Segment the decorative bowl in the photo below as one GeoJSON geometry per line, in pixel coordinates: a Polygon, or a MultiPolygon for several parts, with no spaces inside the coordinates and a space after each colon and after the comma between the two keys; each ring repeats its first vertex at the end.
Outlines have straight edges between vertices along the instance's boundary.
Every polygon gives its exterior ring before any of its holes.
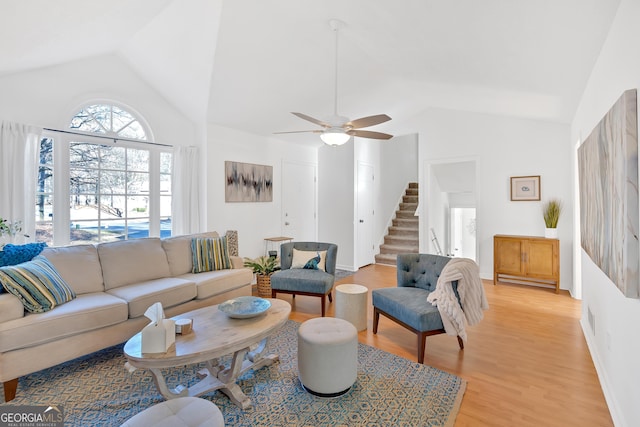
{"type": "Polygon", "coordinates": [[[255,317],[267,311],[271,306],[270,301],[262,298],[250,296],[243,296],[231,299],[219,304],[218,309],[230,317],[239,319],[255,317]]]}

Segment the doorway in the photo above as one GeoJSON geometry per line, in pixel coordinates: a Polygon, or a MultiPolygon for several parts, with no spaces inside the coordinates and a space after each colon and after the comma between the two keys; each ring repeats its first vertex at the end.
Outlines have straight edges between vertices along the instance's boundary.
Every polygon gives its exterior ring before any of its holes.
{"type": "Polygon", "coordinates": [[[421,229],[423,234],[420,241],[421,249],[429,253],[436,253],[436,249],[430,237],[426,234],[426,230],[431,230],[440,240],[443,254],[451,256],[470,258],[478,263],[478,245],[476,229],[476,208],[478,204],[477,168],[477,161],[474,157],[460,159],[444,159],[425,162],[425,181],[423,187],[426,191],[421,191],[421,201],[426,207],[426,223],[420,226],[427,226],[421,229]]]}
{"type": "Polygon", "coordinates": [[[451,246],[449,252],[451,256],[468,258],[476,260],[476,209],[468,207],[452,207],[450,210],[450,242],[451,246]]]}

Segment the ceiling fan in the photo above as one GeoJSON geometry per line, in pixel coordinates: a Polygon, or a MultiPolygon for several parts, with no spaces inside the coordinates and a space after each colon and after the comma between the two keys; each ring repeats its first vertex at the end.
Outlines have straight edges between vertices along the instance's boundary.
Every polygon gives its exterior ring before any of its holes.
{"type": "Polygon", "coordinates": [[[337,146],[346,143],[353,136],[374,139],[388,140],[394,135],[361,129],[386,122],[392,119],[388,115],[384,114],[369,116],[353,120],[343,116],[339,116],[337,112],[338,72],[338,31],[345,25],[342,21],[335,19],[330,19],[329,24],[335,34],[335,70],[334,103],[334,115],[326,120],[320,120],[302,113],[292,112],[295,116],[320,126],[324,129],[299,131],[279,132],[275,134],[300,133],[305,133],[307,132],[320,134],[322,141],[329,145],[337,146]]]}

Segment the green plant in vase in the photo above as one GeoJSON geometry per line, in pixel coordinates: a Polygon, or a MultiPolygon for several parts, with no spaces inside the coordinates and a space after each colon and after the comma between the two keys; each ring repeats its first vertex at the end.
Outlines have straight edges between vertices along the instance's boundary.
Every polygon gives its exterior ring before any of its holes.
{"type": "Polygon", "coordinates": [[[270,275],[281,268],[278,257],[262,256],[255,259],[244,258],[244,266],[252,269],[256,276],[258,295],[263,298],[267,298],[271,297],[270,275]]]}
{"type": "Polygon", "coordinates": [[[557,237],[557,226],[562,210],[562,202],[558,199],[551,199],[544,203],[543,208],[543,216],[546,228],[545,237],[557,237]]]}

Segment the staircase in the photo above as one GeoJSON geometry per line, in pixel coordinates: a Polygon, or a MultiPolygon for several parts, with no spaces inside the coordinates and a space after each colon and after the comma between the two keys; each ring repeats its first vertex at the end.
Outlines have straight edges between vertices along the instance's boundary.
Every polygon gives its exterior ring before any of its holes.
{"type": "Polygon", "coordinates": [[[418,183],[409,183],[398,209],[382,245],[380,247],[380,253],[374,256],[376,264],[396,265],[396,257],[398,253],[418,253],[419,247],[419,224],[418,217],[414,215],[418,205],[418,183]]]}

